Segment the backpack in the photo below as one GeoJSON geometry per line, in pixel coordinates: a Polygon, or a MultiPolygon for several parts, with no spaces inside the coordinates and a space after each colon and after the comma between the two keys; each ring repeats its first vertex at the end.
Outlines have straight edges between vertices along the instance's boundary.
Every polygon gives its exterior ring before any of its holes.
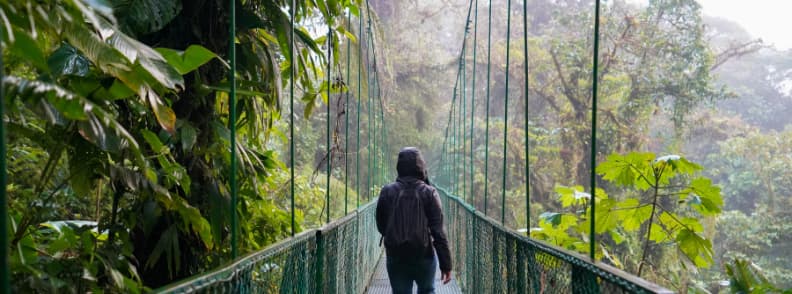
{"type": "Polygon", "coordinates": [[[418,189],[424,185],[422,182],[417,185],[403,186],[394,202],[393,209],[389,217],[387,227],[384,238],[384,245],[394,253],[409,253],[422,252],[425,248],[429,247],[429,241],[428,222],[421,199],[418,193],[418,189]]]}

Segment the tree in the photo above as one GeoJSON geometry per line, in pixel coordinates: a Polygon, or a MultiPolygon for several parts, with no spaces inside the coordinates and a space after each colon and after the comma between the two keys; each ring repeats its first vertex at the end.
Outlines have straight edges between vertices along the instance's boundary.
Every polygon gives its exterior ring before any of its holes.
{"type": "MultiPolygon", "coordinates": [[[[241,176],[239,209],[241,217],[257,221],[241,222],[242,250],[256,249],[284,236],[286,213],[275,207],[274,196],[258,194],[269,190],[264,184],[282,169],[276,154],[266,146],[275,121],[280,117],[280,99],[290,71],[294,71],[302,100],[313,104],[320,96],[323,65],[329,62],[308,28],[321,22],[330,26],[335,36],[331,50],[338,51],[339,40],[348,33],[339,19],[347,9],[357,14],[357,1],[297,1],[296,56],[288,54],[290,25],[286,1],[237,1],[237,62],[239,117],[229,123],[226,53],[228,49],[228,6],[222,1],[112,1],[54,0],[31,3],[0,3],[0,11],[11,25],[1,32],[8,76],[2,81],[9,98],[10,149],[29,150],[47,164],[35,163],[34,178],[12,177],[11,204],[23,208],[15,218],[12,245],[23,252],[14,269],[16,291],[86,291],[103,288],[137,292],[141,285],[155,287],[217,265],[229,257],[229,195],[228,188],[230,136],[227,124],[236,124],[240,131],[236,148],[240,155],[241,176]],[[96,232],[81,227],[64,230],[57,234],[39,232],[38,226],[49,217],[65,217],[71,209],[59,207],[63,197],[80,201],[74,205],[95,204],[95,214],[75,216],[99,222],[96,232]],[[85,275],[65,267],[54,266],[76,261],[88,270],[85,275]],[[50,258],[34,258],[46,253],[50,258]],[[55,198],[57,206],[47,202],[55,198]]],[[[12,170],[25,175],[24,167],[31,165],[24,152],[10,161],[12,170]]]]}
{"type": "MultiPolygon", "coordinates": [[[[708,178],[697,174],[703,168],[678,155],[656,156],[652,153],[633,152],[624,155],[611,154],[608,159],[597,167],[597,173],[612,184],[630,189],[616,197],[609,196],[602,188],[595,191],[596,202],[595,229],[598,239],[596,256],[606,259],[616,266],[642,276],[645,268],[652,270],[652,280],[658,280],[669,274],[668,269],[659,271],[672,262],[660,260],[664,254],[661,250],[652,260],[650,252],[657,252],[665,245],[671,245],[685,258],[677,260],[684,268],[688,265],[698,268],[707,268],[713,264],[712,242],[704,232],[703,218],[717,216],[721,211],[723,204],[720,188],[708,178]],[[602,239],[613,241],[616,245],[612,246],[602,239]]],[[[539,228],[531,231],[532,237],[548,241],[562,247],[582,252],[589,252],[588,239],[591,224],[590,195],[580,186],[571,187],[557,186],[558,199],[568,212],[545,212],[540,217],[539,228]]]]}

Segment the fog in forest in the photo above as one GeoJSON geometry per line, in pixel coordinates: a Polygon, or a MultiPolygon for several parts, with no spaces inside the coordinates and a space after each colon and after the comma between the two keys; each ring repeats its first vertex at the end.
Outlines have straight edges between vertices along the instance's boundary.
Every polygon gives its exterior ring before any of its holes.
{"type": "MultiPolygon", "coordinates": [[[[673,229],[664,226],[667,239],[648,245],[649,257],[640,262],[648,231],[645,225],[634,230],[618,229],[624,236],[603,238],[612,258],[602,258],[634,274],[645,263],[641,276],[681,292],[723,292],[729,289],[725,266],[733,266],[735,260],[746,260],[780,288],[792,287],[791,232],[792,176],[786,170],[792,163],[792,53],[787,42],[765,26],[776,22],[775,31],[785,31],[784,20],[770,11],[785,11],[782,1],[765,1],[761,4],[739,4],[752,11],[751,28],[768,35],[762,40],[739,23],[726,17],[738,4],[706,0],[703,9],[694,1],[606,1],[602,6],[597,156],[601,164],[611,153],[651,152],[658,156],[679,155],[702,166],[696,174],[708,177],[721,191],[723,206],[717,213],[696,214],[689,200],[669,196],[662,200],[664,209],[701,220],[701,235],[712,242],[711,260],[697,265],[673,245],[673,229]],[[723,3],[728,9],[709,8],[723,3]]],[[[378,15],[387,59],[387,99],[394,102],[402,146],[415,145],[430,150],[434,171],[438,172],[453,101],[456,97],[456,120],[463,111],[456,138],[464,139],[463,174],[440,183],[448,185],[465,177],[466,185],[456,193],[468,196],[479,210],[483,207],[485,149],[488,153],[489,212],[499,212],[503,163],[504,93],[509,92],[509,129],[506,190],[507,224],[514,229],[525,229],[525,203],[524,96],[528,95],[528,132],[530,140],[531,226],[540,232],[545,212],[570,212],[558,199],[564,196],[559,187],[588,186],[593,18],[593,1],[528,1],[528,92],[525,88],[522,1],[511,2],[511,28],[507,28],[506,1],[492,1],[491,61],[487,62],[489,1],[478,1],[471,11],[464,57],[465,86],[463,99],[460,57],[470,1],[443,1],[372,1],[378,15]],[[487,64],[490,68],[489,145],[485,144],[487,64]],[[510,34],[509,88],[505,89],[507,30],[510,34]]],[[[622,187],[599,178],[600,185],[613,199],[651,200],[646,191],[622,187]]],[[[575,243],[557,241],[556,245],[577,250],[575,243]]],[[[582,234],[568,228],[567,234],[582,234]]],[[[455,131],[452,123],[450,141],[455,131]]]]}

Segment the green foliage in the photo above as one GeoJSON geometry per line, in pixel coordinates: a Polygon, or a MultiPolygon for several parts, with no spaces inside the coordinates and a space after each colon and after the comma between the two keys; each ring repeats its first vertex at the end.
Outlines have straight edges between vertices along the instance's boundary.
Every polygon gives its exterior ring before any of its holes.
{"type": "MultiPolygon", "coordinates": [[[[699,268],[705,268],[713,265],[713,252],[711,240],[704,234],[703,218],[719,215],[723,205],[720,188],[712,184],[710,179],[696,174],[703,169],[698,165],[678,155],[656,156],[652,153],[633,152],[624,155],[613,154],[597,167],[597,173],[614,185],[623,187],[639,193],[627,192],[617,198],[611,198],[601,188],[596,190],[595,232],[598,236],[597,258],[605,257],[616,266],[623,267],[637,265],[637,274],[641,274],[644,264],[652,262],[646,260],[648,251],[659,246],[672,245],[687,258],[687,262],[699,268]],[[617,245],[625,241],[627,235],[639,236],[638,241],[644,243],[642,253],[637,256],[628,253],[620,256],[617,247],[612,247],[602,240],[610,239],[617,245]]],[[[573,250],[588,252],[588,235],[590,231],[590,195],[580,186],[569,187],[557,186],[556,193],[565,213],[546,213],[540,216],[539,229],[532,229],[531,236],[573,250]]]]}
{"type": "MultiPolygon", "coordinates": [[[[324,77],[324,53],[305,27],[297,27],[297,56],[287,54],[290,25],[279,1],[238,2],[239,19],[237,37],[238,121],[229,122],[226,52],[227,30],[217,29],[228,25],[220,16],[228,15],[226,3],[213,2],[126,0],[110,1],[50,0],[46,1],[0,3],[0,12],[7,25],[0,33],[7,75],[1,82],[7,94],[9,139],[11,182],[9,186],[10,204],[17,213],[10,238],[21,254],[12,267],[14,286],[19,292],[138,292],[199,272],[226,261],[230,255],[229,149],[236,148],[239,155],[240,191],[239,204],[241,248],[255,250],[288,236],[290,218],[282,191],[284,168],[267,140],[280,116],[280,95],[290,70],[294,70],[303,92],[316,94],[324,77]],[[94,220],[94,235],[90,229],[66,229],[57,234],[43,233],[39,226],[51,220],[94,220]],[[237,146],[230,146],[229,123],[238,125],[237,146]]],[[[338,44],[347,31],[333,22],[356,3],[347,1],[298,1],[298,20],[317,20],[332,24],[336,35],[332,49],[339,52],[338,44]]],[[[314,185],[306,184],[305,190],[318,190],[314,185]]],[[[296,211],[298,222],[302,219],[302,211],[296,211]]]]}
{"type": "Polygon", "coordinates": [[[784,291],[778,288],[769,281],[762,273],[760,268],[750,261],[748,260],[735,259],[731,264],[726,264],[725,266],[727,275],[730,277],[729,286],[732,293],[744,294],[753,293],[792,293],[792,289],[788,289],[784,291]]]}
{"type": "Polygon", "coordinates": [[[179,73],[183,75],[193,71],[214,58],[218,58],[218,56],[204,47],[197,45],[190,45],[186,50],[180,51],[164,48],[158,48],[156,49],[170,65],[172,65],[179,73]]]}

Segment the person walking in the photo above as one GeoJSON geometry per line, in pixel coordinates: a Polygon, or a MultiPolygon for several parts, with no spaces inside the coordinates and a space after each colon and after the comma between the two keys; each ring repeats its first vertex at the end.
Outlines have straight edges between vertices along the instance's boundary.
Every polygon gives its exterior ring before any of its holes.
{"type": "Polygon", "coordinates": [[[419,149],[412,147],[406,147],[399,151],[397,165],[398,177],[395,182],[386,185],[381,189],[377,204],[376,221],[378,230],[383,237],[386,253],[386,267],[393,294],[411,293],[414,281],[419,294],[434,293],[434,281],[438,260],[443,284],[449,283],[451,276],[452,264],[448,241],[443,226],[443,215],[439,195],[429,181],[426,165],[419,149]]]}

